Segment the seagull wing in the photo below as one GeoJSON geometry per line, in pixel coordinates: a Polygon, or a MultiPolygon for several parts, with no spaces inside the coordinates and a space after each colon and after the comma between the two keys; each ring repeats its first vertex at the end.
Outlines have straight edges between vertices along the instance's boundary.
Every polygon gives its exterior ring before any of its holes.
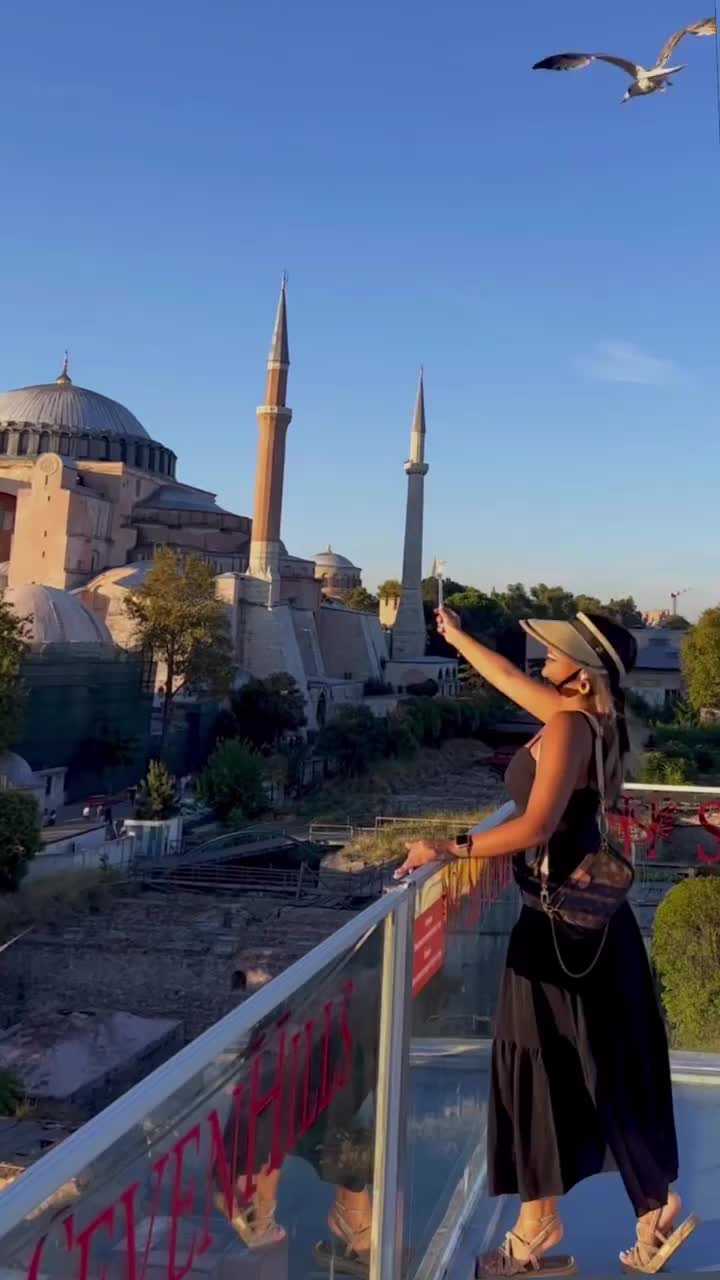
{"type": "Polygon", "coordinates": [[[636,79],[639,71],[638,65],[628,60],[618,57],[601,53],[561,53],[546,58],[534,64],[533,69],[539,69],[559,71],[583,69],[595,61],[600,60],[616,66],[627,73],[632,79],[636,79]]]}
{"type": "Polygon", "coordinates": [[[717,34],[717,23],[713,16],[686,26],[672,34],[662,48],[656,64],[658,68],[666,66],[675,48],[686,35],[705,36],[712,36],[717,34]]]}

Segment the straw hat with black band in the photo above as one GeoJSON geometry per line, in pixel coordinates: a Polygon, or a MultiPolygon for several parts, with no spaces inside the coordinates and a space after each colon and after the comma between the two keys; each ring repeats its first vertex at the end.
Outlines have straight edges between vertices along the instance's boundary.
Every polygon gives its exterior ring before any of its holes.
{"type": "Polygon", "coordinates": [[[622,678],[626,676],[635,664],[637,653],[636,641],[629,631],[621,625],[599,615],[589,615],[579,612],[574,620],[531,619],[521,620],[521,625],[526,632],[540,643],[590,671],[603,672],[608,678],[613,691],[619,691],[622,678]]]}

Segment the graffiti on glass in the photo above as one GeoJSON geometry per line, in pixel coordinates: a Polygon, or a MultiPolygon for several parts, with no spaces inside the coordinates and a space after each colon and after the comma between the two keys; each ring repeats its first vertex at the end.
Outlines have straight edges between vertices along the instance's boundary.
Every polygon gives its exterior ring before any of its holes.
{"type": "Polygon", "coordinates": [[[113,1256],[112,1273],[124,1280],[144,1280],[149,1269],[157,1276],[157,1262],[151,1256],[162,1240],[166,1280],[182,1280],[210,1250],[213,1242],[213,1207],[219,1204],[228,1219],[252,1198],[260,1168],[268,1172],[278,1169],[349,1081],[354,1053],[349,1014],[354,982],[348,980],[337,995],[323,1003],[320,1013],[295,1026],[288,1012],[269,1032],[250,1045],[240,1078],[229,1086],[229,1118],[222,1118],[217,1104],[187,1127],[162,1154],[149,1153],[145,1180],[132,1180],[88,1222],[78,1222],[79,1206],[53,1225],[52,1242],[48,1231],[35,1242],[26,1273],[27,1280],[41,1280],[46,1273],[46,1254],[50,1243],[68,1257],[69,1268],[62,1272],[73,1280],[107,1280],[111,1270],[103,1263],[113,1256]],[[180,1223],[194,1223],[192,1236],[180,1232],[180,1223]]]}

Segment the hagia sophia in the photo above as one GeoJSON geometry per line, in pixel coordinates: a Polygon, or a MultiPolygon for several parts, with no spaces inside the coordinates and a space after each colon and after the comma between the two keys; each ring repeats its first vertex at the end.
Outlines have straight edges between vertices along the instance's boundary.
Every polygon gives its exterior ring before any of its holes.
{"type": "Polygon", "coordinates": [[[289,364],[286,284],[283,279],[268,358],[264,400],[257,413],[259,431],[253,518],[220,508],[214,494],[178,479],[178,459],[171,446],[152,435],[129,409],[99,393],[75,385],[66,360],[55,382],[0,393],[0,588],[19,614],[31,617],[31,647],[36,654],[54,646],[132,650],[133,636],[123,602],[128,590],[139,586],[159,545],[206,557],[216,569],[218,594],[226,602],[240,679],[285,670],[296,678],[306,694],[309,727],[317,727],[340,706],[362,701],[367,681],[381,681],[398,692],[431,676],[445,689],[457,680],[454,664],[426,657],[421,591],[425,415],[422,375],[412,423],[401,597],[384,605],[383,618],[344,607],[341,593],[361,584],[361,569],[330,547],[313,557],[290,554],[281,538],[286,436],[293,414],[287,402],[289,364]]]}

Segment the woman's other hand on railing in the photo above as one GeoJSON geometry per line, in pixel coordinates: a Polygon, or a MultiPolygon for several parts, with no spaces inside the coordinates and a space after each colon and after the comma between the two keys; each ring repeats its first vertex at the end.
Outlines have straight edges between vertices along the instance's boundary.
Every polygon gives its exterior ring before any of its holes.
{"type": "Polygon", "coordinates": [[[461,633],[462,629],[462,625],[460,617],[454,610],[446,606],[442,606],[435,611],[436,622],[438,633],[451,643],[453,634],[461,633]]]}
{"type": "Polygon", "coordinates": [[[404,878],[412,872],[430,863],[439,861],[450,854],[450,841],[446,839],[437,841],[419,840],[406,842],[406,847],[408,854],[405,861],[394,873],[394,879],[398,880],[404,878]]]}

